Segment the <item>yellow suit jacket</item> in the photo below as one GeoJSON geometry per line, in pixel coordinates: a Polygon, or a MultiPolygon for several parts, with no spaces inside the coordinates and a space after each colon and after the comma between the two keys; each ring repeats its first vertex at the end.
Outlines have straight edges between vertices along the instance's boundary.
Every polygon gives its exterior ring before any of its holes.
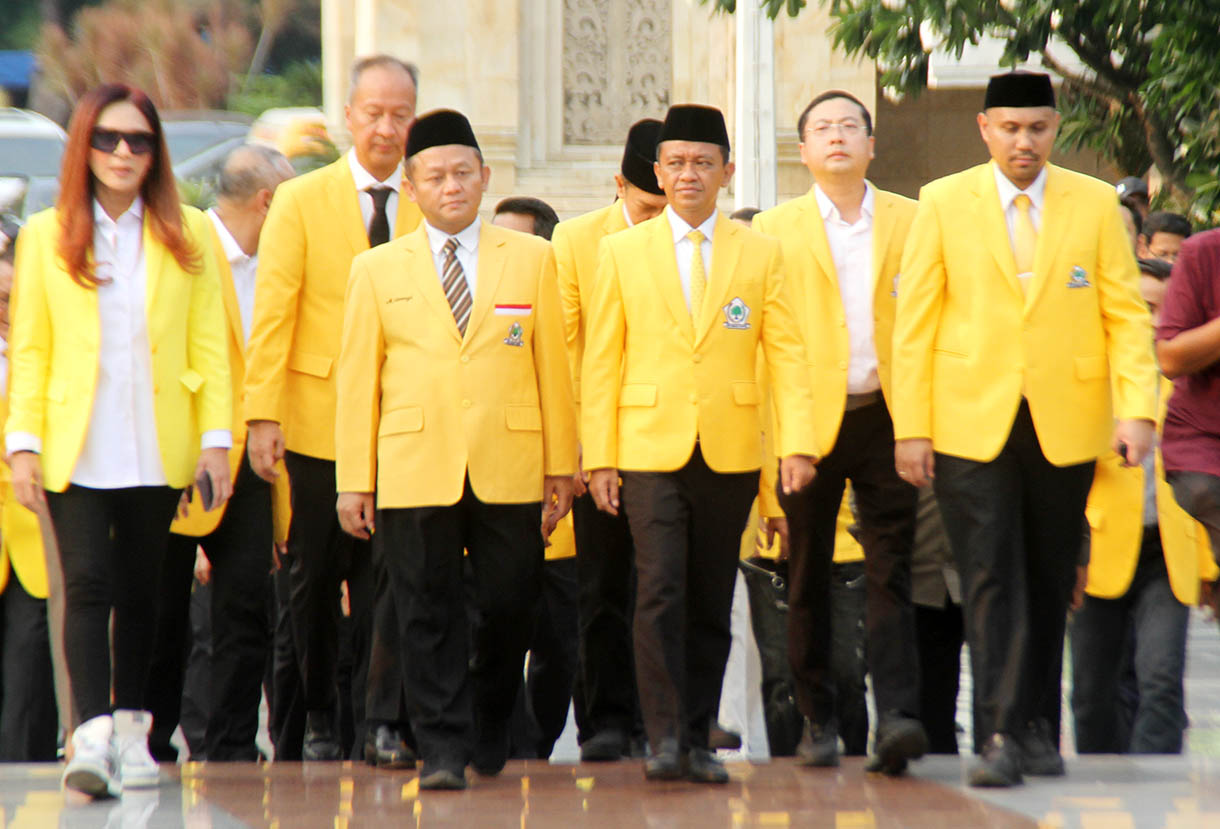
{"type": "MultiPolygon", "coordinates": [[[[812,187],[807,194],[754,216],[754,228],[781,241],[786,282],[797,316],[802,322],[815,405],[814,428],[820,457],[829,453],[835,445],[845,409],[850,348],[849,334],[837,273],[817,198],[812,187]]],[[[873,315],[875,348],[882,391],[888,402],[891,394],[891,350],[896,299],[895,290],[904,244],[917,205],[913,200],[875,188],[872,241],[873,315]]],[[[763,515],[770,517],[782,515],[775,500],[776,466],[771,460],[772,450],[769,439],[761,483],[763,515]]]]}
{"type": "MultiPolygon", "coordinates": [[[[7,464],[0,464],[0,593],[7,588],[11,572],[15,573],[26,593],[35,598],[44,599],[48,596],[48,579],[40,525],[37,515],[20,504],[13,495],[10,470],[7,464]]],[[[0,426],[7,420],[8,408],[7,395],[1,395],[0,400],[0,426]]]]}
{"type": "Polygon", "coordinates": [[[484,503],[522,503],[542,500],[544,475],[571,475],[576,471],[576,423],[551,246],[541,239],[483,223],[479,235],[476,291],[465,337],[460,335],[440,282],[424,227],[357,257],[353,263],[344,319],[338,371],[339,394],[335,428],[337,488],[341,492],[374,492],[381,509],[449,505],[461,498],[467,473],[475,495],[484,503]]]}
{"type": "MultiPolygon", "coordinates": [[[[226,317],[229,367],[234,402],[240,401],[245,369],[245,340],[240,310],[232,273],[223,245],[213,223],[209,220],[209,241],[215,256],[220,277],[222,299],[226,317]]],[[[197,537],[206,536],[216,529],[227,509],[227,505],[209,512],[204,510],[198,492],[194,492],[187,516],[175,518],[170,532],[197,537]]],[[[288,478],[281,462],[279,469],[280,474],[272,490],[274,537],[277,542],[286,541],[290,512],[290,498],[288,478]]],[[[245,449],[247,427],[239,406],[235,404],[232,428],[233,445],[229,452],[231,482],[236,482],[245,449]]]]}
{"type": "Polygon", "coordinates": [[[931,438],[936,451],[979,461],[993,460],[1005,444],[1023,393],[1027,399],[1042,450],[1049,461],[1062,466],[1094,460],[1108,448],[1115,417],[1154,419],[1156,381],[1149,313],[1138,292],[1138,271],[1110,184],[1048,164],[1044,205],[1028,298],[1023,296],[991,165],[986,163],[924,186],[903,257],[894,332],[892,408],[896,438],[931,438]]]}
{"type": "MultiPolygon", "coordinates": [[[[336,380],[332,369],[339,352],[345,290],[354,256],[370,248],[348,159],[345,155],[332,164],[282,184],[277,190],[260,237],[254,318],[246,355],[244,420],[272,420],[282,424],[288,449],[314,458],[334,459],[336,380]]],[[[422,217],[417,206],[403,195],[398,200],[395,238],[417,228],[422,217]]]]}
{"type": "Polygon", "coordinates": [[[775,387],[778,455],[814,454],[813,403],[800,328],[784,286],[779,242],[718,215],[712,236],[712,258],[701,316],[693,323],[682,291],[668,213],[604,238],[593,291],[582,371],[582,427],[584,467],[666,471],[681,468],[691,456],[698,438],[705,462],[717,472],[743,472],[761,468],[762,446],[756,354],[760,346],[775,387]]]}
{"type": "Polygon", "coordinates": [[[559,290],[562,301],[574,395],[578,408],[580,401],[580,379],[589,309],[598,262],[599,243],[604,237],[628,227],[622,202],[617,200],[608,206],[560,223],[554,229],[552,243],[555,253],[559,290]]]}
{"type": "MultiPolygon", "coordinates": [[[[1135,573],[1142,543],[1145,473],[1142,467],[1123,467],[1116,453],[1108,452],[1098,460],[1086,512],[1091,530],[1091,542],[1086,591],[1093,596],[1109,599],[1121,597],[1127,592],[1135,573]]],[[[1220,573],[1212,556],[1207,531],[1177,504],[1170,485],[1166,483],[1159,448],[1156,454],[1156,499],[1159,530],[1170,583],[1175,595],[1182,604],[1193,605],[1199,601],[1200,580],[1214,581],[1220,573]]],[[[1163,377],[1161,383],[1161,419],[1173,384],[1163,377]]]]}
{"type": "MultiPolygon", "coordinates": [[[[82,287],[72,280],[54,251],[60,228],[53,208],[34,215],[23,230],[18,243],[12,312],[10,412],[6,432],[27,432],[42,439],[42,464],[45,489],[56,493],[65,490],[81,451],[91,416],[98,369],[100,333],[97,290],[82,287]]],[[[147,320],[159,446],[168,486],[181,489],[190,482],[200,451],[200,433],[231,428],[233,410],[220,284],[209,235],[210,220],[200,211],[183,206],[183,228],[202,254],[203,272],[194,275],[182,269],[171,254],[151,236],[146,212],[144,236],[147,320]]]]}

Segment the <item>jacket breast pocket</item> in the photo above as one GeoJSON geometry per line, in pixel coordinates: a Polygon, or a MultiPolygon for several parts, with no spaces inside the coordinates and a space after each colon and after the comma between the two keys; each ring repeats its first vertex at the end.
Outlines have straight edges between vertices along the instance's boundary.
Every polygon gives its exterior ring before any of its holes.
{"type": "Polygon", "coordinates": [[[180,382],[192,393],[196,393],[201,388],[205,381],[203,375],[193,369],[189,369],[180,376],[180,382]]]}
{"type": "Polygon", "coordinates": [[[657,387],[652,384],[629,384],[621,387],[619,395],[619,407],[651,407],[656,405],[657,395],[657,387]]]}
{"type": "Polygon", "coordinates": [[[506,427],[512,431],[541,431],[542,425],[540,407],[530,405],[509,405],[505,407],[506,427]]]}
{"type": "Polygon", "coordinates": [[[394,409],[382,414],[379,425],[378,432],[378,437],[422,431],[424,423],[423,407],[413,406],[394,409]]]}
{"type": "Polygon", "coordinates": [[[321,378],[328,378],[333,362],[332,358],[321,355],[299,352],[295,352],[289,355],[288,364],[289,370],[321,378]]]}

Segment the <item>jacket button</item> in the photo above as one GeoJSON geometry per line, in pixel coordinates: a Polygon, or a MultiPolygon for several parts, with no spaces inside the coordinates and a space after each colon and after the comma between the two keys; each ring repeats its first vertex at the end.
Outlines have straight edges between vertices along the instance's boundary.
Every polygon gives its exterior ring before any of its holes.
{"type": "Polygon", "coordinates": [[[472,405],[472,402],[468,399],[464,399],[461,404],[463,408],[469,409],[472,405]]]}
{"type": "Polygon", "coordinates": [[[845,361],[840,361],[839,364],[839,369],[842,370],[846,370],[848,367],[848,363],[845,361]]]}
{"type": "Polygon", "coordinates": [[[697,393],[690,393],[690,402],[693,404],[697,404],[698,400],[698,396],[697,393]]]}
{"type": "Polygon", "coordinates": [[[461,362],[465,364],[470,362],[470,359],[469,355],[462,355],[461,358],[461,362]]]}
{"type": "Polygon", "coordinates": [[[694,354],[693,357],[693,362],[698,363],[702,362],[702,355],[700,354],[694,354]]]}

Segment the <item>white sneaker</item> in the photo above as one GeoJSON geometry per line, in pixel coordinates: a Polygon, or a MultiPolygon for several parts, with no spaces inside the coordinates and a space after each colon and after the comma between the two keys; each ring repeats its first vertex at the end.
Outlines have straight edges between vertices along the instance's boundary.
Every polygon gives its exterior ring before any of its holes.
{"type": "Polygon", "coordinates": [[[122,790],[157,787],[159,781],[159,766],[149,752],[147,742],[152,722],[152,715],[147,711],[115,710],[113,717],[114,727],[111,741],[114,761],[116,789],[122,790]]]}
{"type": "Polygon", "coordinates": [[[65,769],[62,780],[64,787],[96,797],[109,794],[113,779],[111,744],[113,733],[113,721],[111,715],[99,715],[78,726],[72,735],[73,757],[65,769]]]}

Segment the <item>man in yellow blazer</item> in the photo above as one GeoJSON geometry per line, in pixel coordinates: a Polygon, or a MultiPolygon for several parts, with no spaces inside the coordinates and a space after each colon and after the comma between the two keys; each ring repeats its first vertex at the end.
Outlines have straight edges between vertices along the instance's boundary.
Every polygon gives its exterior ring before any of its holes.
{"type": "MultiPolygon", "coordinates": [[[[335,363],[339,352],[344,295],[352,260],[361,251],[412,231],[420,222],[419,208],[401,196],[403,148],[416,105],[417,69],[390,56],[378,55],[355,62],[345,115],[353,149],[337,162],[287,183],[277,194],[262,232],[253,324],[247,354],[243,416],[249,424],[248,450],[253,471],[270,482],[276,478],[275,464],[283,458],[292,486],[292,518],[286,559],[292,591],[290,609],[306,707],[303,759],[336,760],[342,754],[336,726],[339,584],[347,580],[356,637],[352,708],[357,730],[354,752],[376,763],[400,765],[406,756],[399,666],[367,664],[397,650],[392,646],[371,647],[369,612],[374,638],[393,637],[396,626],[373,596],[376,569],[366,546],[341,533],[334,515],[334,418],[336,395],[335,363]],[[360,736],[366,716],[365,676],[375,677],[367,692],[367,744],[360,736]]],[[[298,759],[296,747],[284,745],[276,755],[298,759]]]]}
{"type": "MultiPolygon", "coordinates": [[[[797,752],[801,764],[830,767],[838,764],[838,728],[832,660],[833,623],[831,591],[836,519],[847,481],[851,480],[865,553],[868,660],[878,712],[873,769],[896,775],[927,750],[927,736],[919,721],[918,670],[914,616],[910,593],[910,564],[916,517],[916,492],[898,477],[891,461],[894,449],[893,426],[887,404],[890,394],[890,358],[895,305],[894,286],[915,202],[875,188],[865,179],[874,148],[871,114],[857,98],[835,89],[814,98],[798,118],[801,157],[815,180],[809,194],[755,216],[754,228],[781,241],[789,291],[805,334],[811,387],[816,390],[814,430],[818,440],[818,474],[810,488],[777,497],[783,513],[763,512],[771,527],[790,536],[789,650],[799,705],[809,724],[797,752]]],[[[762,505],[774,504],[775,472],[764,468],[762,505]]]]}
{"type": "MultiPolygon", "coordinates": [[[[626,754],[637,727],[638,716],[631,645],[630,605],[633,574],[630,533],[625,515],[615,516],[599,511],[585,488],[583,474],[576,480],[576,497],[572,509],[576,543],[579,590],[580,682],[583,704],[576,714],[582,761],[614,761],[626,754]]],[[[580,371],[601,239],[657,216],[667,204],[653,171],[660,121],[645,118],[631,126],[626,140],[619,173],[615,177],[617,199],[607,206],[557,225],[553,238],[560,294],[562,300],[575,399],[580,404],[580,371]]]]}
{"type": "Polygon", "coordinates": [[[983,755],[969,775],[972,786],[1011,786],[1028,774],[1063,774],[1063,762],[1043,712],[1057,706],[1059,657],[1094,461],[1108,446],[1123,447],[1129,464],[1139,464],[1152,445],[1156,373],[1151,351],[1149,314],[1137,291],[1138,272],[1110,185],[1045,163],[1060,123],[1048,75],[1018,72],[992,77],[978,124],[993,161],[924,186],[901,266],[893,350],[893,409],[898,473],[916,487],[932,479],[963,583],[964,609],[981,728],[975,730],[983,755]]]}
{"type": "Polygon", "coordinates": [[[689,778],[697,782],[727,783],[727,773],[708,748],[708,731],[716,710],[730,642],[730,613],[740,538],[757,490],[757,474],[762,462],[757,353],[761,346],[773,383],[783,490],[796,491],[813,478],[813,404],[800,329],[783,284],[779,243],[718,214],[715,200],[734,172],[722,113],[708,106],[671,106],[659,136],[655,173],[669,204],[661,216],[604,238],[589,312],[582,372],[582,444],[584,469],[591,471],[589,487],[599,508],[616,515],[622,507],[630,524],[638,576],[634,632],[637,685],[651,753],[644,768],[647,779],[689,778]]]}
{"type": "MultiPolygon", "coordinates": [[[[1218,575],[1207,531],[1179,506],[1165,477],[1159,447],[1138,467],[1123,467],[1117,454],[1109,453],[1099,459],[1086,513],[1091,531],[1088,570],[1083,603],[1070,620],[1073,668],[1072,703],[1076,748],[1079,753],[1181,753],[1186,717],[1183,686],[1190,607],[1202,601],[1201,585],[1212,586],[1218,575]],[[1132,666],[1139,698],[1134,711],[1120,713],[1120,678],[1126,668],[1132,666]]],[[[1157,326],[1170,270],[1168,262],[1141,260],[1140,288],[1157,326]]],[[[1160,415],[1162,422],[1174,384],[1163,376],[1160,383],[1160,415]]]]}
{"type": "Polygon", "coordinates": [[[519,687],[543,565],[543,538],[570,509],[577,448],[575,417],[552,250],[544,240],[481,222],[478,211],[489,175],[468,119],[453,110],[437,110],[418,119],[407,142],[407,190],[425,217],[421,229],[355,259],[349,284],[338,373],[339,391],[336,425],[338,516],[345,531],[372,540],[376,555],[385,562],[399,623],[400,660],[406,671],[406,704],[422,761],[420,788],[464,788],[467,763],[484,776],[498,774],[508,757],[509,720],[519,687]],[[472,565],[477,619],[470,644],[463,575],[463,550],[472,565]]]}
{"type": "MultiPolygon", "coordinates": [[[[211,628],[209,686],[201,696],[208,701],[205,745],[191,745],[192,756],[204,756],[213,761],[256,761],[259,755],[255,743],[263,672],[270,643],[267,620],[268,575],[272,566],[273,517],[277,544],[287,536],[288,476],[278,477],[273,487],[250,470],[245,447],[246,425],[238,409],[232,426],[233,444],[229,456],[233,494],[221,509],[206,511],[197,491],[174,522],[163,568],[155,656],[146,691],[146,703],[155,718],[149,746],[156,760],[176,762],[179,750],[169,742],[179,722],[186,656],[190,649],[189,605],[197,547],[201,547],[213,566],[210,586],[211,628]]],[[[287,159],[276,150],[258,145],[245,145],[234,150],[225,161],[219,179],[217,205],[206,213],[212,222],[208,239],[218,263],[226,324],[229,364],[235,400],[239,400],[245,371],[246,334],[252,322],[258,240],[276,187],[295,174],[287,159]]]]}

